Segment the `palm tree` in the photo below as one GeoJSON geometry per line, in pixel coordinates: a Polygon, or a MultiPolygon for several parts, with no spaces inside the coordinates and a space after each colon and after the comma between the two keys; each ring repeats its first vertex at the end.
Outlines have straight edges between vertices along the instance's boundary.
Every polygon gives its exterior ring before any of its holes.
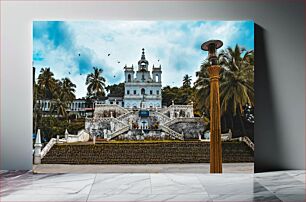
{"type": "MultiPolygon", "coordinates": [[[[221,115],[224,116],[230,114],[231,118],[232,126],[233,129],[233,116],[238,116],[240,120],[243,133],[245,134],[245,130],[243,122],[242,117],[243,108],[245,105],[254,106],[254,55],[253,51],[247,51],[243,48],[239,47],[237,44],[234,49],[228,48],[225,50],[221,51],[218,57],[218,61],[222,68],[220,74],[220,95],[221,115]]],[[[197,99],[199,103],[199,107],[205,112],[209,112],[210,79],[207,70],[209,63],[206,59],[203,63],[199,72],[196,73],[198,78],[195,83],[195,87],[197,90],[197,99]]]]}
{"type": "Polygon", "coordinates": [[[38,77],[38,87],[40,92],[41,90],[42,98],[45,99],[52,99],[54,90],[56,89],[56,81],[53,76],[55,75],[50,71],[50,68],[42,68],[38,77]]]}
{"type": "Polygon", "coordinates": [[[243,48],[236,45],[234,51],[231,47],[221,52],[222,57],[225,70],[222,75],[222,81],[220,84],[220,98],[221,102],[220,105],[222,113],[229,112],[238,117],[240,121],[242,131],[245,136],[246,132],[244,124],[242,117],[243,115],[243,107],[246,105],[254,107],[254,51],[247,51],[243,48]]]}
{"type": "Polygon", "coordinates": [[[53,100],[51,106],[50,112],[52,113],[56,112],[56,113],[59,117],[63,117],[67,118],[68,112],[67,114],[67,110],[68,106],[66,101],[59,99],[61,98],[56,98],[58,99],[53,100]]]}
{"type": "Polygon", "coordinates": [[[243,106],[247,105],[254,106],[254,69],[253,60],[254,56],[253,51],[247,51],[243,48],[236,45],[235,49],[229,48],[225,50],[221,51],[222,61],[224,69],[225,70],[221,76],[220,89],[221,111],[223,113],[229,110],[235,115],[237,113],[242,114],[243,110],[243,106]],[[240,56],[243,55],[243,57],[240,56]]]}
{"type": "Polygon", "coordinates": [[[196,72],[196,76],[198,77],[194,84],[194,88],[196,89],[195,97],[197,105],[198,110],[202,113],[204,113],[208,114],[209,112],[209,108],[210,102],[209,98],[210,92],[210,80],[209,75],[207,69],[210,65],[209,61],[207,60],[206,60],[201,64],[200,71],[196,72]]]}
{"type": "Polygon", "coordinates": [[[68,102],[72,102],[75,98],[76,97],[74,93],[75,93],[76,84],[75,86],[74,82],[73,84],[69,78],[63,78],[60,83],[60,95],[61,99],[68,102]]]}
{"type": "Polygon", "coordinates": [[[192,81],[191,77],[191,75],[190,77],[187,73],[183,78],[183,87],[187,88],[191,87],[191,79],[192,81]]]}
{"type": "Polygon", "coordinates": [[[52,102],[52,106],[51,113],[56,112],[56,114],[62,117],[67,117],[67,112],[69,104],[75,99],[75,94],[74,94],[76,86],[69,78],[64,78],[61,80],[57,80],[56,84],[57,86],[56,90],[54,92],[54,96],[52,102]]]}
{"type": "Polygon", "coordinates": [[[105,79],[102,75],[103,70],[95,67],[93,67],[94,71],[94,72],[87,75],[86,82],[85,84],[88,85],[87,90],[89,95],[94,95],[95,99],[96,98],[100,96],[105,96],[105,91],[104,93],[105,85],[105,79]]]}

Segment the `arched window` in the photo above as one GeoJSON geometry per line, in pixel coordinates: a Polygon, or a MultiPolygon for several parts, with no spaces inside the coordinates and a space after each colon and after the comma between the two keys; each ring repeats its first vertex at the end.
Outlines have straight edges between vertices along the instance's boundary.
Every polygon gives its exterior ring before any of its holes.
{"type": "Polygon", "coordinates": [[[157,81],[159,81],[159,77],[157,73],[155,76],[155,81],[159,82],[157,81]]]}
{"type": "Polygon", "coordinates": [[[132,75],[128,74],[128,82],[131,82],[131,76],[132,75]]]}
{"type": "Polygon", "coordinates": [[[145,89],[143,87],[141,90],[141,94],[144,95],[145,93],[145,89]]]}

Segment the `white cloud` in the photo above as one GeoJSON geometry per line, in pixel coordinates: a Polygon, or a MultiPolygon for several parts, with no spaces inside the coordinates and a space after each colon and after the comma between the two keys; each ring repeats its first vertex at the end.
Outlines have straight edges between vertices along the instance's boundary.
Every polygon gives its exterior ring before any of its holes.
{"type": "MultiPolygon", "coordinates": [[[[163,72],[162,79],[163,85],[180,86],[182,82],[182,78],[186,74],[192,75],[193,81],[195,81],[195,73],[199,68],[201,62],[205,59],[207,54],[203,52],[200,48],[202,42],[212,39],[221,39],[224,43],[225,47],[234,44],[237,39],[243,33],[239,33],[239,26],[241,26],[241,22],[230,21],[218,22],[205,22],[201,23],[193,21],[159,21],[95,21],[87,22],[67,22],[71,30],[74,34],[76,47],[85,47],[79,50],[81,55],[86,53],[81,52],[91,50],[94,64],[103,65],[104,73],[108,79],[108,84],[113,84],[113,75],[121,76],[123,80],[123,68],[126,63],[129,66],[133,64],[135,68],[141,55],[141,48],[146,48],[146,56],[151,68],[153,64],[156,66],[161,64],[163,72]],[[108,52],[112,55],[107,56],[108,52]]],[[[39,63],[39,65],[54,67],[53,71],[56,77],[60,78],[68,76],[77,86],[76,97],[81,97],[86,95],[86,90],[85,81],[86,75],[80,75],[77,67],[73,66],[75,62],[71,54],[59,49],[49,51],[50,47],[43,47],[44,44],[37,43],[37,49],[41,49],[48,50],[47,59],[39,63]],[[72,75],[67,75],[69,71],[72,75]]]]}

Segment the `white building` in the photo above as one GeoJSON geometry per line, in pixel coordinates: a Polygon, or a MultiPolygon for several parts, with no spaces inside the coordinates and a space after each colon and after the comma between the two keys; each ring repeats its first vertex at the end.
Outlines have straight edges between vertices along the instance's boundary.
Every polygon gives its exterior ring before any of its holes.
{"type": "MultiPolygon", "coordinates": [[[[67,111],[71,114],[76,114],[80,116],[86,116],[86,100],[84,99],[74,99],[72,103],[68,104],[68,108],[67,111]]],[[[51,108],[52,101],[50,100],[38,100],[37,102],[39,105],[40,109],[44,112],[50,112],[51,108]]]]}
{"type": "Polygon", "coordinates": [[[161,78],[162,71],[161,70],[161,66],[157,67],[153,65],[151,73],[148,69],[149,63],[145,57],[144,49],[142,49],[142,53],[141,58],[138,62],[138,69],[136,72],[136,76],[133,65],[130,67],[124,66],[125,74],[125,86],[124,103],[124,107],[129,108],[161,108],[162,104],[161,87],[162,87],[161,78]]]}

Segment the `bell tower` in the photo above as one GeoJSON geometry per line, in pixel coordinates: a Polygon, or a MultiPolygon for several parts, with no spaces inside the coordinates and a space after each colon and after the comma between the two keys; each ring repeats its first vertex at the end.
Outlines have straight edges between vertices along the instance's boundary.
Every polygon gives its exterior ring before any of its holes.
{"type": "Polygon", "coordinates": [[[153,81],[157,83],[161,83],[161,76],[162,72],[161,69],[161,65],[158,67],[154,67],[153,65],[152,74],[153,81]]]}
{"type": "Polygon", "coordinates": [[[145,56],[145,50],[143,47],[142,52],[141,58],[138,62],[138,71],[148,71],[148,67],[149,63],[146,59],[145,56]]]}
{"type": "Polygon", "coordinates": [[[127,66],[124,67],[125,77],[125,81],[127,84],[127,82],[129,83],[134,81],[134,71],[133,64],[131,67],[127,67],[127,66]]]}

